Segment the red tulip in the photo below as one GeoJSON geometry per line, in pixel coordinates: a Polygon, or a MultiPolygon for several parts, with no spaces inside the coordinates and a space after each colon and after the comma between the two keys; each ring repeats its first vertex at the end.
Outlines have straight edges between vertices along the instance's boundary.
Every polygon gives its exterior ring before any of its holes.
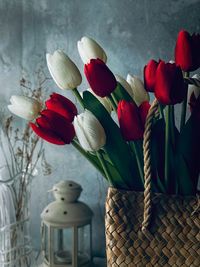
{"type": "Polygon", "coordinates": [[[115,89],[117,85],[117,82],[113,74],[107,66],[102,60],[98,59],[91,59],[89,63],[85,65],[84,70],[86,77],[91,88],[94,92],[97,95],[101,97],[109,96],[115,89]]]}
{"type": "Polygon", "coordinates": [[[182,70],[187,72],[196,70],[196,69],[200,67],[200,36],[198,33],[197,35],[193,34],[192,37],[187,31],[183,30],[179,32],[175,48],[175,61],[177,65],[181,67],[182,70]]]}
{"type": "Polygon", "coordinates": [[[157,69],[156,74],[155,95],[158,100],[160,103],[165,105],[174,104],[182,102],[184,98],[186,95],[186,86],[185,86],[183,77],[182,72],[180,67],[176,66],[176,64],[166,63],[163,61],[161,61],[158,66],[157,69]]]}
{"type": "Polygon", "coordinates": [[[74,118],[77,114],[77,110],[76,107],[70,100],[63,96],[59,94],[55,93],[53,93],[50,97],[50,99],[45,102],[47,109],[50,110],[54,111],[58,113],[63,116],[71,122],[72,122],[74,118]]]}
{"type": "Polygon", "coordinates": [[[149,110],[151,106],[149,102],[148,101],[144,101],[139,107],[139,111],[141,120],[142,121],[142,125],[145,126],[146,118],[149,110]]]}
{"type": "Polygon", "coordinates": [[[145,64],[144,71],[144,85],[146,90],[150,92],[154,92],[155,82],[156,71],[159,63],[154,60],[150,60],[146,66],[145,64]]]}
{"type": "Polygon", "coordinates": [[[66,118],[55,112],[51,110],[43,110],[41,113],[41,117],[36,118],[36,123],[38,124],[30,123],[30,125],[32,129],[38,136],[42,138],[48,142],[59,145],[63,145],[71,143],[75,135],[75,131],[72,123],[69,122],[66,118]]]}
{"type": "Polygon", "coordinates": [[[141,139],[143,138],[144,129],[137,105],[132,102],[128,102],[124,100],[121,100],[118,105],[117,112],[120,128],[123,138],[127,141],[131,141],[141,139]]]}

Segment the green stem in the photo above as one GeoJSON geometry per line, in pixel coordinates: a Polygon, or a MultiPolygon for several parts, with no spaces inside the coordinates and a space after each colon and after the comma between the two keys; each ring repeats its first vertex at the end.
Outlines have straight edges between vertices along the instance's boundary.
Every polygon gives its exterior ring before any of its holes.
{"type": "Polygon", "coordinates": [[[166,113],[165,130],[165,183],[167,192],[168,192],[169,178],[169,166],[170,168],[169,163],[169,159],[170,161],[169,156],[170,156],[169,154],[170,138],[170,106],[168,106],[170,105],[166,106],[166,113]]]}
{"type": "Polygon", "coordinates": [[[186,113],[187,103],[187,98],[185,99],[184,100],[182,104],[181,117],[180,128],[180,132],[182,130],[185,124],[186,113]]]}
{"type": "Polygon", "coordinates": [[[170,126],[171,136],[173,149],[175,149],[175,143],[176,145],[175,138],[175,126],[174,111],[174,105],[170,105],[169,107],[170,111],[170,120],[171,128],[170,126]]]}
{"type": "Polygon", "coordinates": [[[115,93],[111,93],[111,96],[117,108],[118,104],[118,101],[114,94],[115,93]]]}
{"type": "Polygon", "coordinates": [[[134,154],[135,154],[136,160],[138,167],[139,172],[141,180],[144,186],[144,177],[143,168],[140,158],[140,153],[139,148],[136,143],[132,142],[129,142],[131,148],[134,154]]]}
{"type": "Polygon", "coordinates": [[[101,164],[107,179],[111,187],[112,185],[113,187],[112,177],[111,177],[105,162],[102,155],[100,151],[96,151],[96,154],[99,160],[99,161],[101,164]]]}
{"type": "Polygon", "coordinates": [[[164,119],[164,115],[163,108],[161,104],[159,104],[158,108],[159,106],[159,111],[162,119],[164,119]]]}
{"type": "MultiPolygon", "coordinates": [[[[180,131],[182,130],[185,124],[186,116],[187,106],[187,92],[186,94],[186,95],[182,103],[181,118],[180,127],[180,131]]],[[[189,72],[183,72],[183,74],[185,78],[189,78],[189,72]]],[[[186,85],[187,87],[187,91],[188,93],[188,84],[186,85]]]]}
{"type": "Polygon", "coordinates": [[[78,88],[74,88],[73,90],[72,88],[72,92],[73,92],[75,96],[78,100],[82,107],[85,108],[85,106],[83,100],[83,99],[80,94],[78,90],[76,89],[78,88]]]}
{"type": "Polygon", "coordinates": [[[114,111],[117,112],[117,106],[114,101],[111,95],[109,96],[108,97],[108,98],[111,104],[114,111]]]}
{"type": "Polygon", "coordinates": [[[70,143],[86,158],[87,158],[88,161],[103,175],[101,176],[105,176],[105,174],[102,168],[91,158],[90,154],[85,151],[80,145],[77,141],[74,140],[70,143]]]}

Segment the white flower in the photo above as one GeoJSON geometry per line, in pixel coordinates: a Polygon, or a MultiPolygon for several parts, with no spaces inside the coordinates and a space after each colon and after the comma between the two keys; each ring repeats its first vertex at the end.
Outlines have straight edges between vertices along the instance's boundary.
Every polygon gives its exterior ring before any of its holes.
{"type": "Polygon", "coordinates": [[[100,97],[95,94],[90,87],[89,89],[88,87],[87,91],[88,91],[94,95],[105,108],[110,114],[112,111],[112,106],[108,99],[105,97],[100,97]]]}
{"type": "Polygon", "coordinates": [[[81,58],[84,64],[86,64],[90,62],[90,59],[95,59],[99,58],[100,59],[106,63],[107,59],[106,53],[105,52],[101,46],[94,40],[91,38],[87,37],[83,36],[80,41],[77,42],[78,51],[81,58]]]}
{"type": "Polygon", "coordinates": [[[42,106],[37,100],[30,97],[13,95],[10,99],[11,105],[8,105],[8,108],[11,112],[20,117],[30,121],[33,120],[38,117],[39,114],[41,110],[42,106]]]}
{"type": "Polygon", "coordinates": [[[81,146],[87,151],[97,151],[105,145],[106,141],[106,137],[105,132],[102,126],[98,120],[90,111],[86,110],[84,112],[74,118],[74,126],[76,134],[77,137],[81,146]]]}
{"type": "MultiPolygon", "coordinates": [[[[187,96],[188,106],[190,102],[190,99],[193,92],[194,94],[197,99],[200,94],[200,87],[198,87],[192,84],[191,83],[188,87],[188,98],[187,96]]],[[[196,74],[191,77],[194,78],[200,81],[200,75],[198,74],[196,74]]]]}
{"type": "Polygon", "coordinates": [[[132,98],[134,97],[131,87],[127,81],[119,75],[115,75],[116,80],[121,84],[123,88],[127,91],[132,98]]]}
{"type": "Polygon", "coordinates": [[[47,65],[51,75],[55,82],[61,90],[62,89],[73,89],[80,85],[82,81],[82,78],[79,70],[72,60],[62,51],[60,50],[56,50],[52,55],[47,53],[46,55],[47,65]]]}
{"type": "Polygon", "coordinates": [[[131,76],[129,73],[127,76],[127,82],[130,84],[132,91],[133,98],[138,107],[139,106],[145,101],[149,101],[149,95],[147,91],[145,90],[143,82],[136,76],[131,76]]]}

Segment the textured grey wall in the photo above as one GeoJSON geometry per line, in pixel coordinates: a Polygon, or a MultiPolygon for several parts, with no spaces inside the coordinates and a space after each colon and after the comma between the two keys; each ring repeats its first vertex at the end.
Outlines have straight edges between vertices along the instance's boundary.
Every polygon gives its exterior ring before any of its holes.
{"type": "MultiPolygon", "coordinates": [[[[1,101],[8,102],[10,95],[19,92],[19,81],[21,77],[22,69],[26,70],[34,82],[34,72],[38,65],[42,63],[46,72],[45,57],[45,52],[52,52],[56,49],[61,48],[74,60],[82,71],[83,66],[77,52],[76,43],[83,35],[93,37],[104,47],[108,56],[108,64],[115,73],[126,76],[127,72],[141,76],[144,64],[151,58],[168,60],[173,58],[173,50],[177,33],[180,29],[184,28],[191,32],[200,31],[200,0],[100,0],[36,0],[11,0],[0,0],[0,95],[1,101]]],[[[32,188],[33,195],[32,208],[32,234],[35,247],[40,247],[39,229],[40,221],[40,213],[52,197],[45,192],[55,183],[63,179],[71,179],[80,183],[84,189],[82,199],[91,206],[95,214],[94,219],[94,255],[104,255],[104,225],[103,217],[106,186],[102,179],[96,172],[71,146],[57,147],[47,143],[48,159],[54,170],[52,175],[48,177],[39,176],[34,180],[32,188]]],[[[50,91],[56,91],[61,93],[52,81],[50,91]]],[[[81,90],[85,89],[87,85],[84,79],[81,90]]],[[[62,93],[73,99],[69,91],[62,93]]]]}

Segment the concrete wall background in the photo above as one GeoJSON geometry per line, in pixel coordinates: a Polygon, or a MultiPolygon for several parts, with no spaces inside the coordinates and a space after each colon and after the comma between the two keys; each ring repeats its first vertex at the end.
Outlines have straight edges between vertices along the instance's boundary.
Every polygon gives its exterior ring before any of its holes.
{"type": "MultiPolygon", "coordinates": [[[[22,70],[26,70],[30,78],[34,83],[34,72],[40,64],[44,67],[44,71],[49,74],[45,63],[45,54],[59,48],[64,50],[74,61],[83,73],[83,66],[77,52],[76,43],[84,34],[97,40],[104,48],[108,56],[108,64],[114,73],[124,76],[129,72],[142,77],[142,70],[145,63],[151,58],[169,60],[173,58],[173,50],[178,31],[183,28],[191,32],[200,32],[200,0],[194,0],[107,0],[36,0],[0,0],[0,95],[1,103],[7,103],[11,95],[19,92],[19,81],[22,75],[22,70]]],[[[80,183],[83,187],[82,200],[89,204],[95,213],[93,238],[94,242],[94,254],[99,256],[105,254],[104,235],[104,223],[103,219],[106,185],[100,176],[71,146],[59,147],[49,144],[45,144],[48,155],[48,161],[53,165],[53,172],[51,176],[43,177],[41,173],[34,181],[32,187],[32,207],[31,211],[33,243],[36,248],[40,248],[40,236],[39,231],[41,210],[50,202],[51,198],[46,192],[54,183],[64,179],[71,179],[80,183]]],[[[50,90],[62,93],[74,100],[69,92],[61,92],[52,81],[49,86],[50,90]]],[[[88,88],[85,78],[80,90],[88,88]]]]}

